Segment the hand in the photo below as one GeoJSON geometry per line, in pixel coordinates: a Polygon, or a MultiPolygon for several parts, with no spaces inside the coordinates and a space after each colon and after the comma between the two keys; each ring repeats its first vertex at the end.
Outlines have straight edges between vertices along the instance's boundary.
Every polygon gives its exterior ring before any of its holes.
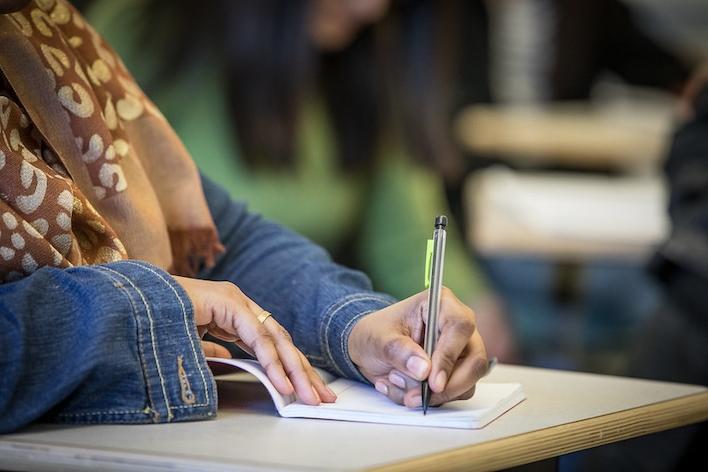
{"type": "Polygon", "coordinates": [[[708,84],[708,64],[702,64],[695,68],[683,89],[679,97],[678,110],[679,117],[685,121],[693,119],[695,114],[695,102],[698,96],[701,92],[708,84]]]}
{"type": "MultiPolygon", "coordinates": [[[[217,282],[174,276],[175,280],[184,288],[191,300],[194,308],[194,317],[200,336],[207,332],[220,339],[237,343],[256,357],[279,392],[284,395],[296,393],[299,399],[307,404],[316,405],[322,402],[334,402],[337,396],[327,387],[306,358],[294,345],[288,332],[271,315],[262,324],[257,318],[264,310],[248,297],[235,285],[228,282],[217,282]]],[[[203,343],[206,355],[214,354],[218,357],[230,357],[224,348],[211,343],[203,343]]]]}
{"type": "Polygon", "coordinates": [[[348,343],[350,357],[367,379],[373,383],[378,391],[388,396],[393,401],[413,408],[422,405],[420,381],[427,379],[432,392],[431,405],[438,405],[452,400],[470,398],[474,393],[476,382],[487,372],[488,362],[484,344],[475,326],[475,316],[472,310],[461,302],[449,289],[443,287],[441,294],[441,307],[438,319],[439,338],[431,360],[421,346],[427,314],[427,291],[421,293],[364,317],[357,322],[351,332],[348,343]]]}

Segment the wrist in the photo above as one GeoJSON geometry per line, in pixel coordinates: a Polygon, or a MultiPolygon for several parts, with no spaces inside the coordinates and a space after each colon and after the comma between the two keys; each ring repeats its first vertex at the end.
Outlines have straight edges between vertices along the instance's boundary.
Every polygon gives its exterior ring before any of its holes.
{"type": "Polygon", "coordinates": [[[376,312],[372,312],[364,315],[355,322],[349,334],[347,341],[347,355],[356,368],[360,369],[362,364],[361,353],[362,351],[361,346],[362,342],[361,340],[364,336],[366,319],[376,312]]]}
{"type": "Polygon", "coordinates": [[[322,351],[325,356],[327,363],[339,376],[366,381],[353,361],[351,355],[360,363],[366,354],[361,348],[365,341],[366,334],[362,329],[361,320],[370,314],[388,306],[395,301],[389,297],[372,292],[352,294],[343,298],[329,308],[323,316],[323,320],[321,332],[322,351]],[[356,327],[356,333],[353,340],[350,336],[356,327]]]}

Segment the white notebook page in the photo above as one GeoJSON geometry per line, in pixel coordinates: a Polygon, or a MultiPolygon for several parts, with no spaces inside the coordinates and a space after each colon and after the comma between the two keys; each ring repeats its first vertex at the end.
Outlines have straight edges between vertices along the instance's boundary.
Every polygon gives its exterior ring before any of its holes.
{"type": "Polygon", "coordinates": [[[481,428],[526,398],[519,383],[478,383],[475,394],[471,399],[449,402],[440,407],[429,408],[427,415],[423,415],[422,409],[411,409],[395,404],[370,386],[346,379],[336,379],[328,382],[328,386],[337,394],[337,402],[329,404],[325,403],[318,406],[307,405],[299,402],[294,398],[280,395],[265,374],[261,366],[255,361],[249,360],[209,358],[210,363],[224,364],[245,370],[256,376],[266,387],[273,398],[278,413],[284,417],[294,417],[422,426],[472,429],[481,428]]]}

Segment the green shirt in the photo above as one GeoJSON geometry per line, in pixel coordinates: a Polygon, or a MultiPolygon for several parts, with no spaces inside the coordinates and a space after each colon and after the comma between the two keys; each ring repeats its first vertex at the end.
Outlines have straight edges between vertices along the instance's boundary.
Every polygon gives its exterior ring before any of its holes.
{"type": "MultiPolygon", "coordinates": [[[[423,290],[426,240],[431,237],[435,215],[449,213],[445,199],[442,179],[433,172],[412,162],[399,146],[389,146],[380,153],[374,172],[366,176],[348,174],[339,170],[331,131],[316,99],[304,110],[297,146],[297,158],[294,168],[282,172],[248,168],[239,157],[239,149],[232,132],[233,128],[225,100],[226,88],[215,61],[206,55],[186,73],[163,86],[152,98],[173,126],[202,172],[228,190],[235,198],[247,201],[251,209],[300,233],[331,250],[338,248],[354,234],[358,236],[354,257],[360,267],[371,277],[376,288],[401,299],[423,290]]],[[[130,36],[135,21],[140,21],[140,0],[121,1],[98,0],[87,14],[88,19],[118,52],[139,81],[155,73],[158,52],[130,36]]],[[[474,301],[485,291],[484,283],[464,245],[458,229],[452,221],[449,228],[444,283],[468,304],[474,301]]]]}

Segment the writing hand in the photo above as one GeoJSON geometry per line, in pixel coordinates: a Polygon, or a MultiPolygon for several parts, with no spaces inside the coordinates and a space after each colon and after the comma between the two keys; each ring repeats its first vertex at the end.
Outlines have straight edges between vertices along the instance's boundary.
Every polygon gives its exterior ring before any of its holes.
{"type": "Polygon", "coordinates": [[[386,395],[394,402],[411,407],[422,405],[420,381],[427,379],[432,392],[431,405],[437,405],[453,400],[470,398],[474,393],[476,383],[487,372],[488,364],[484,343],[476,328],[474,312],[444,286],[441,292],[441,306],[438,319],[439,338],[431,360],[420,345],[427,319],[427,290],[383,309],[365,316],[358,321],[350,334],[348,345],[350,358],[366,378],[374,384],[377,390],[386,395]]]}
{"type": "MultiPolygon", "coordinates": [[[[307,404],[316,405],[322,402],[334,402],[337,396],[327,387],[306,358],[294,345],[288,332],[271,315],[262,324],[257,318],[264,310],[232,283],[211,281],[175,276],[174,278],[186,291],[192,302],[195,320],[200,336],[207,332],[222,340],[235,342],[256,357],[279,392],[284,395],[296,394],[300,400],[307,404]]],[[[212,344],[204,344],[205,352],[215,354],[219,357],[229,357],[212,344]]]]}

